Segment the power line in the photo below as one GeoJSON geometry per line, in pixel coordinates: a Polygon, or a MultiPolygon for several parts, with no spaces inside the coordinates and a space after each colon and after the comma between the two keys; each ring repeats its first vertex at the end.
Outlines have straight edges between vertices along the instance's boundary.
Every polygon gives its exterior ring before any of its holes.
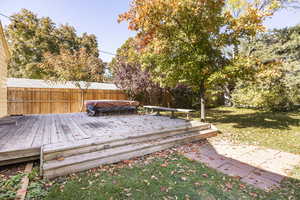
{"type": "MultiPolygon", "coordinates": [[[[99,52],[110,55],[115,56],[116,56],[116,54],[106,51],[99,50],[99,52]]],[[[2,13],[0,13],[0,15],[11,20],[15,20],[15,18],[9,16],[2,13]]]]}
{"type": "Polygon", "coordinates": [[[106,51],[99,50],[99,52],[110,55],[115,56],[116,56],[116,54],[106,51]]]}
{"type": "Polygon", "coordinates": [[[11,20],[14,20],[14,18],[1,13],[0,14],[0,15],[7,18],[11,20]]]}

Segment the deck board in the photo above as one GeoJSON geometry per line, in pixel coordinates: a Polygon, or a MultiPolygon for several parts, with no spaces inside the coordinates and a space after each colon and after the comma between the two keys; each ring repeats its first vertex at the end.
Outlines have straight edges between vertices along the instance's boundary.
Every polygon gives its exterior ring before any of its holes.
{"type": "Polygon", "coordinates": [[[46,137],[47,137],[48,131],[46,131],[46,123],[48,118],[46,117],[41,117],[39,121],[40,121],[38,128],[37,128],[33,137],[30,142],[30,146],[33,147],[37,147],[41,146],[41,144],[46,144],[49,142],[46,142],[44,143],[43,138],[46,137]]]}
{"type": "Polygon", "coordinates": [[[57,143],[59,141],[56,128],[55,121],[55,115],[51,115],[50,118],[51,124],[49,128],[51,129],[50,136],[50,143],[57,143]]]}
{"type": "Polygon", "coordinates": [[[50,144],[51,142],[52,127],[51,124],[52,120],[51,122],[51,116],[49,117],[47,117],[45,121],[44,130],[43,128],[44,134],[43,133],[42,143],[45,144],[50,144]]]}
{"type": "Polygon", "coordinates": [[[10,159],[17,159],[26,160],[26,156],[30,159],[37,157],[40,153],[40,149],[43,145],[64,143],[69,142],[76,144],[77,141],[88,139],[99,138],[104,141],[110,139],[122,139],[128,137],[140,135],[150,131],[161,130],[179,125],[188,124],[184,120],[176,119],[170,119],[167,117],[162,117],[146,115],[114,115],[95,117],[90,117],[83,113],[75,113],[71,114],[54,114],[32,115],[26,115],[18,120],[16,125],[13,124],[0,126],[0,165],[2,165],[7,156],[7,164],[13,161],[10,159]]]}
{"type": "MultiPolygon", "coordinates": [[[[8,131],[4,138],[1,138],[0,143],[0,151],[5,150],[12,149],[20,147],[21,149],[24,144],[25,144],[24,141],[21,140],[22,133],[25,133],[27,128],[29,129],[33,124],[31,120],[31,117],[29,117],[25,120],[21,122],[17,124],[19,125],[11,125],[7,126],[8,131]],[[14,147],[14,146],[18,146],[18,147],[14,147]],[[19,142],[20,141],[22,142],[19,142]]],[[[30,136],[31,131],[29,131],[28,133],[30,136]]]]}
{"type": "Polygon", "coordinates": [[[69,137],[68,139],[66,132],[65,134],[64,131],[62,128],[62,123],[59,117],[59,115],[56,115],[54,121],[56,132],[57,138],[58,136],[58,141],[56,142],[70,141],[69,137]]]}

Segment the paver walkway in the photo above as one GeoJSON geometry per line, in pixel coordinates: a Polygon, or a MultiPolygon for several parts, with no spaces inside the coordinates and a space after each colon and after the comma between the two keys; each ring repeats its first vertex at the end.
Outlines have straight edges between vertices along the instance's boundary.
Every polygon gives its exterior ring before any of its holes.
{"type": "Polygon", "coordinates": [[[259,147],[255,146],[238,144],[240,145],[233,144],[227,141],[214,141],[216,142],[195,143],[184,147],[184,155],[189,158],[206,164],[206,165],[226,174],[239,178],[244,182],[252,185],[256,187],[267,191],[275,187],[278,187],[283,178],[289,174],[289,173],[295,166],[300,164],[300,155],[293,154],[276,150],[259,147]]]}

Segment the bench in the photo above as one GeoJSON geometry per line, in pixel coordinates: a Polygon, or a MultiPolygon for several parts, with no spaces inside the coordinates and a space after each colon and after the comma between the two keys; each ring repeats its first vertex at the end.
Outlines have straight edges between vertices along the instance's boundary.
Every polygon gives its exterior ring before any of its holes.
{"type": "Polygon", "coordinates": [[[189,114],[192,112],[195,112],[195,110],[191,109],[184,109],[172,108],[157,106],[151,106],[147,105],[149,106],[144,106],[142,107],[146,108],[146,113],[147,111],[147,110],[151,109],[153,113],[154,109],[157,113],[155,114],[158,116],[160,116],[160,111],[167,111],[171,112],[171,119],[172,119],[176,118],[174,114],[175,112],[179,112],[186,113],[186,119],[189,120],[190,118],[189,114]]]}
{"type": "Polygon", "coordinates": [[[191,109],[177,109],[177,113],[178,112],[186,113],[186,119],[189,120],[190,120],[190,113],[195,112],[195,110],[191,109]]]}

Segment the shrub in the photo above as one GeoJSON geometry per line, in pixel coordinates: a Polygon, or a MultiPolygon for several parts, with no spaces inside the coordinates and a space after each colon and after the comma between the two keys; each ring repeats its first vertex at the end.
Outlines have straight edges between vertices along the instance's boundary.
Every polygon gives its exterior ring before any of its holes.
{"type": "Polygon", "coordinates": [[[258,83],[252,84],[247,84],[247,85],[239,83],[232,95],[232,99],[235,106],[239,106],[256,108],[260,109],[276,111],[284,111],[291,110],[294,104],[291,97],[292,92],[283,84],[275,85],[269,88],[264,87],[258,83]]]}

